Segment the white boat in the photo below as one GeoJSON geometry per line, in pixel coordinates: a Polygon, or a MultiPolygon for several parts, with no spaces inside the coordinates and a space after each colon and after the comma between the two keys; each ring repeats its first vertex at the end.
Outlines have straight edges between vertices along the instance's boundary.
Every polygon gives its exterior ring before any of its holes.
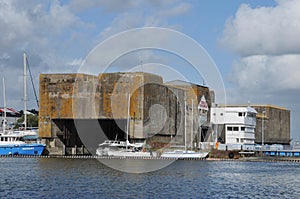
{"type": "Polygon", "coordinates": [[[136,143],[132,144],[127,141],[107,140],[106,141],[100,144],[96,151],[96,155],[100,156],[104,156],[123,157],[153,157],[157,156],[155,152],[147,151],[145,150],[144,143],[136,143]]]}
{"type": "Polygon", "coordinates": [[[168,151],[163,153],[160,157],[165,158],[171,158],[182,159],[199,158],[205,158],[207,157],[209,152],[199,152],[188,150],[174,150],[172,151],[168,151]]]}
{"type": "Polygon", "coordinates": [[[129,120],[130,98],[128,95],[128,117],[127,121],[126,132],[127,136],[126,137],[126,141],[111,140],[107,140],[100,144],[99,143],[99,147],[96,150],[96,155],[100,156],[121,157],[156,157],[157,155],[156,153],[146,149],[145,144],[144,142],[136,143],[130,143],[129,140],[129,120]]]}

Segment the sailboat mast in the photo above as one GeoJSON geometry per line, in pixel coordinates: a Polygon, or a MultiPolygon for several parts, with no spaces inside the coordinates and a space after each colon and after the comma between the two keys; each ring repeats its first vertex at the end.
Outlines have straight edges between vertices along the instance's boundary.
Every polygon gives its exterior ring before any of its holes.
{"type": "Polygon", "coordinates": [[[3,97],[4,103],[4,117],[2,126],[3,128],[3,134],[5,134],[6,126],[6,97],[5,84],[5,80],[3,76],[3,95],[4,99],[3,97]]]}
{"type": "Polygon", "coordinates": [[[187,146],[185,145],[187,145],[186,141],[187,141],[186,131],[186,127],[187,123],[186,125],[187,119],[186,108],[187,102],[186,104],[186,100],[185,98],[184,107],[184,143],[185,151],[187,151],[187,146]]]}
{"type": "Polygon", "coordinates": [[[193,121],[194,113],[193,105],[194,107],[193,98],[192,101],[192,113],[191,126],[191,151],[193,147],[193,123],[194,125],[193,121]]]}
{"type": "Polygon", "coordinates": [[[27,90],[26,83],[27,69],[26,62],[27,64],[27,59],[25,51],[24,53],[24,57],[23,55],[24,61],[23,59],[24,63],[24,127],[26,131],[27,127],[27,112],[26,114],[27,110],[27,93],[26,88],[27,90]]]}
{"type": "Polygon", "coordinates": [[[129,130],[130,116],[130,96],[128,93],[128,99],[127,114],[127,118],[126,133],[126,149],[129,142],[129,130]]]}

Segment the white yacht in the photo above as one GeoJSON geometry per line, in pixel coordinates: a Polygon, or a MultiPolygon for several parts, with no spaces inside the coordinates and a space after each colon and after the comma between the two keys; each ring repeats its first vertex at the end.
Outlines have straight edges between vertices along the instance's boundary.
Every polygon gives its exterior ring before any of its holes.
{"type": "Polygon", "coordinates": [[[127,141],[120,141],[106,140],[106,141],[100,144],[95,153],[99,156],[119,157],[156,157],[156,153],[149,150],[146,150],[144,143],[136,143],[132,144],[127,141]]]}
{"type": "Polygon", "coordinates": [[[208,156],[209,152],[198,152],[190,150],[174,150],[172,151],[168,151],[163,153],[160,157],[165,158],[169,158],[184,159],[201,158],[206,158],[208,156]]]}

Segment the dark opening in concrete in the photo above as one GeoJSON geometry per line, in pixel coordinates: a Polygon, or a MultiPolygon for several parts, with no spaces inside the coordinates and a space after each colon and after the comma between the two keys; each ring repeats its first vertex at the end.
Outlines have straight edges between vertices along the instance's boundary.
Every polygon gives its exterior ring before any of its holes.
{"type": "Polygon", "coordinates": [[[75,147],[80,147],[84,146],[91,154],[95,154],[95,150],[97,149],[98,145],[108,139],[113,140],[117,139],[118,140],[126,140],[126,127],[127,119],[115,119],[117,120],[111,119],[52,119],[57,128],[54,132],[56,132],[56,136],[62,141],[66,148],[75,147]]]}

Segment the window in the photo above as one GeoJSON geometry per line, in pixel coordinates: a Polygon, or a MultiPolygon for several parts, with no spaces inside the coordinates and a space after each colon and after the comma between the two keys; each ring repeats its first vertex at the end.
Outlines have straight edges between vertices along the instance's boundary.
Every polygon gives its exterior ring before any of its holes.
{"type": "Polygon", "coordinates": [[[227,129],[227,131],[232,131],[232,127],[228,126],[227,129]]]}
{"type": "Polygon", "coordinates": [[[223,113],[220,113],[221,116],[223,116],[223,113]]]}
{"type": "Polygon", "coordinates": [[[243,137],[242,139],[241,137],[241,143],[245,142],[244,141],[243,137]]]}
{"type": "Polygon", "coordinates": [[[247,115],[247,117],[256,117],[256,114],[254,113],[248,112],[247,115]]]}
{"type": "Polygon", "coordinates": [[[239,143],[239,138],[236,138],[236,142],[239,143]]]}
{"type": "Polygon", "coordinates": [[[244,112],[239,112],[238,115],[240,117],[245,117],[246,115],[246,113],[244,112]]]}
{"type": "Polygon", "coordinates": [[[233,131],[239,131],[239,128],[237,127],[233,127],[233,131]]]}
{"type": "Polygon", "coordinates": [[[245,127],[241,127],[241,131],[245,131],[245,127]]]}

